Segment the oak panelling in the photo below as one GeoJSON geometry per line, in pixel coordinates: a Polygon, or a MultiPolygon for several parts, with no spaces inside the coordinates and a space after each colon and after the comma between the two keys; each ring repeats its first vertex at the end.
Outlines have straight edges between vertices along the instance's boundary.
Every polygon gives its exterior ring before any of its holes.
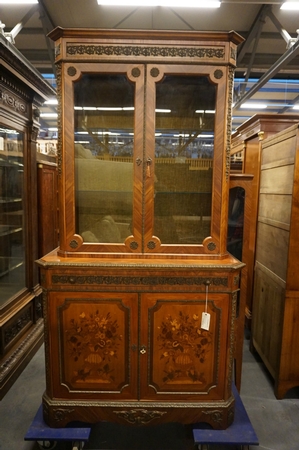
{"type": "Polygon", "coordinates": [[[262,264],[282,279],[286,281],[287,267],[288,248],[289,242],[289,232],[261,222],[258,223],[257,234],[256,261],[262,264]]]}
{"type": "Polygon", "coordinates": [[[279,278],[269,271],[266,267],[259,263],[257,263],[255,274],[254,294],[255,298],[259,297],[259,302],[254,304],[254,311],[255,317],[259,317],[259,326],[255,327],[255,321],[253,321],[253,337],[252,341],[255,348],[263,359],[263,361],[274,378],[279,368],[279,356],[281,344],[284,305],[285,285],[279,278]]]}
{"type": "Polygon", "coordinates": [[[262,146],[262,161],[259,220],[257,230],[256,259],[256,273],[254,285],[254,293],[252,339],[253,346],[258,352],[275,380],[275,395],[279,398],[283,398],[288,389],[299,385],[299,369],[298,356],[299,340],[298,325],[299,307],[298,280],[299,258],[298,247],[299,225],[298,181],[299,175],[299,139],[298,124],[293,126],[265,140],[262,146]]]}
{"type": "Polygon", "coordinates": [[[293,180],[294,170],[294,165],[283,165],[283,166],[271,168],[271,169],[262,170],[261,174],[260,187],[260,193],[283,194],[292,194],[293,187],[289,180],[293,180]]]}
{"type": "MultiPolygon", "coordinates": [[[[251,218],[248,241],[249,243],[249,255],[247,264],[248,276],[252,281],[248,288],[248,296],[246,302],[246,307],[248,314],[246,321],[246,326],[250,329],[251,323],[253,292],[253,285],[256,243],[256,237],[258,217],[258,213],[260,198],[259,194],[261,167],[261,149],[267,138],[274,135],[288,128],[299,121],[299,116],[294,114],[285,115],[269,114],[257,114],[242,124],[232,135],[231,155],[243,149],[244,159],[242,166],[238,170],[242,170],[246,174],[250,174],[253,176],[252,185],[252,195],[251,218]]],[[[285,152],[283,147],[280,154],[276,159],[277,160],[284,158],[285,152]]],[[[263,211],[266,206],[262,205],[263,211]]],[[[269,154],[273,151],[272,147],[269,154]]],[[[285,141],[284,146],[287,145],[285,141]]]]}
{"type": "Polygon", "coordinates": [[[291,212],[292,200],[292,196],[282,194],[278,195],[272,194],[261,194],[259,200],[259,215],[258,219],[260,223],[261,222],[267,223],[277,227],[282,228],[289,231],[290,229],[291,212]]]}

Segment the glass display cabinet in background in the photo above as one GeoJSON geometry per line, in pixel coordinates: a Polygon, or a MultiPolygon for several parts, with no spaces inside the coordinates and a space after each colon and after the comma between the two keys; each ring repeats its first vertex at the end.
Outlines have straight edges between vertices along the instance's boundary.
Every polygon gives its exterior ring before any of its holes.
{"type": "Polygon", "coordinates": [[[43,341],[43,329],[41,291],[37,269],[35,261],[38,257],[38,220],[36,174],[36,140],[39,128],[38,112],[41,105],[49,95],[55,95],[55,91],[45,82],[41,76],[9,42],[0,33],[0,68],[1,72],[0,89],[0,293],[0,398],[3,397],[43,341]]]}
{"type": "Polygon", "coordinates": [[[234,334],[239,276],[243,264],[227,252],[228,208],[232,89],[237,46],[243,39],[234,32],[222,33],[55,29],[49,36],[55,41],[59,106],[58,164],[60,248],[39,259],[44,296],[47,385],[43,400],[44,419],[52,427],[62,427],[74,420],[93,422],[105,420],[134,425],[162,422],[207,422],[214,428],[226,428],[234,419],[234,401],[231,388],[233,380],[234,334]]]}

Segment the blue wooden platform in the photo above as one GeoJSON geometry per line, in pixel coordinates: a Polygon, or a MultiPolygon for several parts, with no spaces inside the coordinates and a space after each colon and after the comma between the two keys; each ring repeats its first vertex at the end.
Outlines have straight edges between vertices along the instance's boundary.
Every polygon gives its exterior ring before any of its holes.
{"type": "Polygon", "coordinates": [[[193,435],[195,444],[237,445],[243,446],[254,445],[259,445],[259,441],[251,423],[236,387],[233,385],[232,389],[235,399],[235,415],[233,424],[225,430],[201,429],[199,424],[197,429],[196,425],[193,429],[193,435]]]}

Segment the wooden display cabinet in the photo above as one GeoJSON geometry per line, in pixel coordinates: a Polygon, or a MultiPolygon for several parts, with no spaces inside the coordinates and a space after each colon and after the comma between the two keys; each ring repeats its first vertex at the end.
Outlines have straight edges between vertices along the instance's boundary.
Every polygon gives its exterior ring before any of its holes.
{"type": "Polygon", "coordinates": [[[72,420],[94,421],[107,420],[134,425],[162,422],[207,422],[214,428],[224,429],[232,423],[234,415],[234,399],[231,388],[233,368],[236,308],[240,272],[243,264],[227,252],[227,236],[232,90],[237,46],[243,39],[234,32],[221,33],[58,29],[49,35],[55,41],[59,106],[59,128],[58,151],[60,242],[59,248],[39,260],[44,296],[47,387],[43,399],[44,418],[51,427],[62,427],[72,420]]]}
{"type": "Polygon", "coordinates": [[[299,385],[299,334],[297,325],[299,317],[299,295],[298,270],[299,258],[297,246],[299,232],[298,209],[299,145],[299,136],[298,123],[289,128],[267,139],[262,143],[258,222],[257,231],[255,276],[254,285],[252,336],[252,345],[262,359],[275,381],[275,394],[278,399],[282,399],[288,390],[299,385]]]}
{"type": "Polygon", "coordinates": [[[242,254],[243,252],[242,260],[247,267],[242,272],[246,278],[243,282],[246,298],[245,306],[246,316],[245,322],[246,328],[251,329],[253,292],[255,258],[256,246],[256,237],[258,214],[259,191],[261,164],[261,151],[263,140],[281,131],[298,122],[299,116],[294,114],[257,114],[238,127],[232,135],[230,168],[232,176],[235,174],[242,174],[252,176],[251,188],[251,204],[250,223],[247,229],[248,231],[243,235],[242,254]]]}
{"type": "Polygon", "coordinates": [[[36,167],[36,141],[39,128],[39,109],[48,96],[55,95],[55,91],[46,82],[42,77],[0,32],[0,68],[1,72],[0,87],[0,289],[1,293],[0,302],[0,399],[4,396],[43,341],[42,292],[39,282],[38,269],[34,261],[38,258],[38,239],[36,167]]]}

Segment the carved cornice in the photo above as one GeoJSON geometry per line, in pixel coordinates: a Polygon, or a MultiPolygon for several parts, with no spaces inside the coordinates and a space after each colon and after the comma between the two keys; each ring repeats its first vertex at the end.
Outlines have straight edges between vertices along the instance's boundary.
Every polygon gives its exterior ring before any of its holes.
{"type": "Polygon", "coordinates": [[[56,94],[56,92],[41,75],[22,54],[22,53],[18,51],[16,47],[9,42],[5,37],[0,34],[0,60],[5,62],[6,69],[9,73],[11,68],[13,68],[14,76],[15,78],[19,74],[26,79],[31,86],[31,90],[35,88],[40,92],[46,95],[52,96],[56,94]]]}
{"type": "Polygon", "coordinates": [[[191,58],[195,60],[212,60],[225,61],[225,51],[224,47],[211,46],[211,47],[198,46],[194,47],[172,46],[159,46],[121,45],[105,45],[83,44],[67,44],[66,51],[67,56],[72,56],[113,57],[119,57],[149,58],[153,59],[158,58],[181,58],[191,58]]]}

